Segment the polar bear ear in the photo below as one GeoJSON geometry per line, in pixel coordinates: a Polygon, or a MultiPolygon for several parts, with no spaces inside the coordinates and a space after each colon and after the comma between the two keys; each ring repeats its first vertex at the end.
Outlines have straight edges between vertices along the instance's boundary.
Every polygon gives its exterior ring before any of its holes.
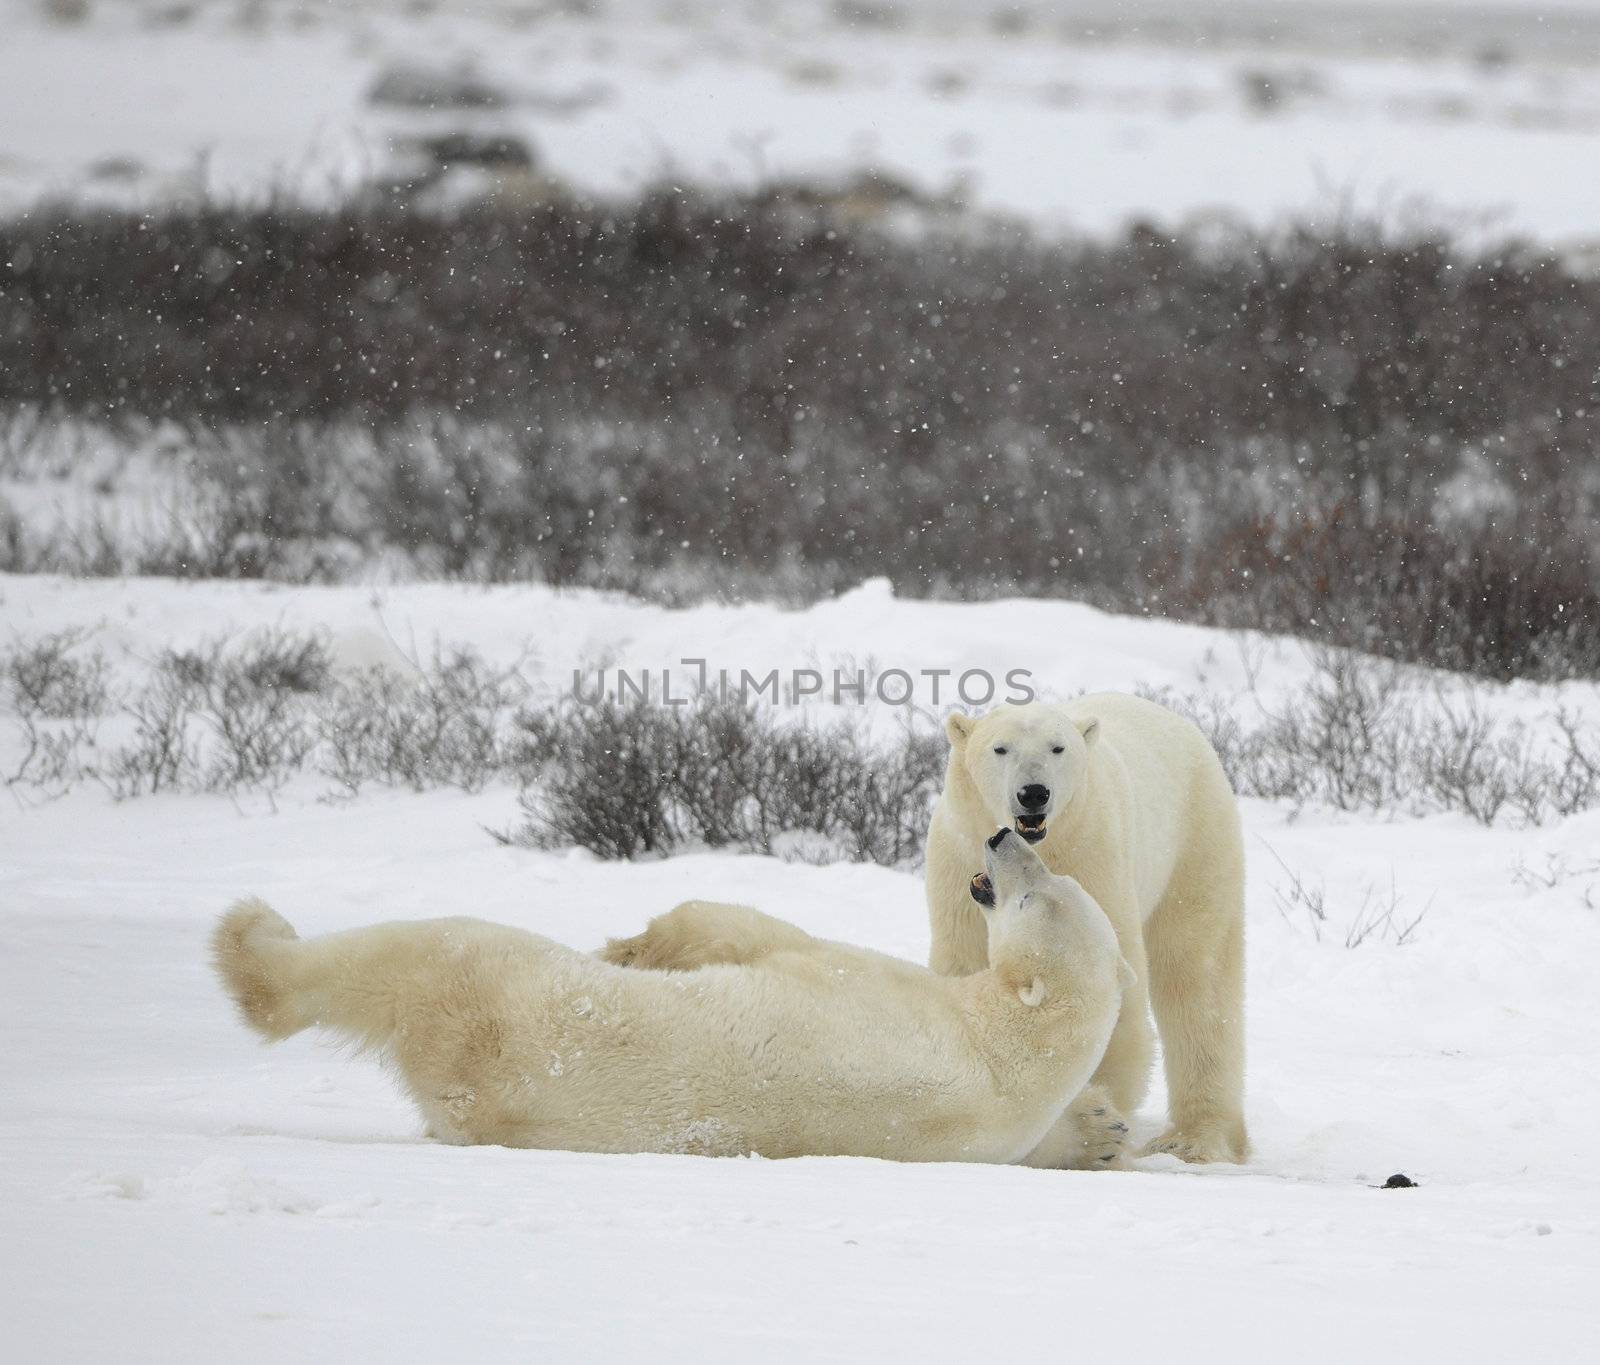
{"type": "Polygon", "coordinates": [[[1017,988],[1017,995],[1022,1004],[1029,1007],[1038,1007],[1044,1002],[1047,992],[1045,984],[1040,977],[1034,976],[1028,986],[1017,988]]]}
{"type": "Polygon", "coordinates": [[[947,718],[945,724],[946,733],[952,747],[962,747],[970,736],[976,723],[974,718],[958,712],[952,712],[947,718]]]}
{"type": "Polygon", "coordinates": [[[1093,743],[1099,731],[1100,723],[1098,718],[1091,717],[1077,722],[1077,727],[1086,745],[1093,743]]]}

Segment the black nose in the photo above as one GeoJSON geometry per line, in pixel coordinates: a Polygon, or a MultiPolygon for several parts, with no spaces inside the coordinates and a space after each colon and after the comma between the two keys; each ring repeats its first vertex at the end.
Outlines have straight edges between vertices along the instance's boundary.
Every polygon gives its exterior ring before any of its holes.
{"type": "Polygon", "coordinates": [[[1013,831],[1008,827],[1002,827],[992,836],[986,841],[988,846],[991,850],[997,848],[1013,831]]]}
{"type": "Polygon", "coordinates": [[[1038,811],[1045,807],[1050,799],[1050,790],[1042,784],[1030,784],[1023,787],[1017,794],[1017,801],[1026,811],[1038,811]]]}

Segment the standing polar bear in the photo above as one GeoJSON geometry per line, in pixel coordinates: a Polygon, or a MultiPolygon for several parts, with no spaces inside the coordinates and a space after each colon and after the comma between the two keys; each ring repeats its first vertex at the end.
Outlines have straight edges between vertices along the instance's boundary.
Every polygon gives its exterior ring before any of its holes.
{"type": "Polygon", "coordinates": [[[945,786],[932,818],[927,843],[926,889],[932,932],[930,966],[939,973],[964,977],[987,966],[984,921],[968,887],[982,862],[983,840],[999,824],[1011,825],[1035,847],[1051,871],[1072,874],[1104,909],[1136,978],[1094,1081],[1029,1160],[1029,1164],[1082,1167],[1111,1162],[1108,1136],[1127,1130],[1118,1119],[1137,1108],[1147,1093],[1153,1049],[1150,1005],[1160,1029],[1169,1097],[1170,1127],[1144,1150],[1171,1152],[1188,1161],[1245,1161],[1249,1151],[1244,1119],[1243,847],[1236,801],[1215,752],[1194,725],[1156,703],[1126,695],[1099,693],[1062,705],[1006,705],[976,719],[956,714],[946,724],[951,745],[945,786]]]}

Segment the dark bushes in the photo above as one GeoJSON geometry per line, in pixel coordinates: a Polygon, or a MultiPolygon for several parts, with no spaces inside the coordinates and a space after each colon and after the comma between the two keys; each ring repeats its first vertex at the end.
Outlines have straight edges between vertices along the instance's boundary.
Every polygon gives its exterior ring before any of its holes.
{"type": "Polygon", "coordinates": [[[536,843],[584,846],[606,857],[632,857],[692,845],[738,848],[817,860],[846,859],[896,865],[919,857],[933,800],[942,784],[945,750],[943,737],[908,731],[896,745],[873,745],[860,729],[847,724],[784,723],[748,704],[707,701],[684,707],[607,703],[525,715],[531,785],[524,793],[525,835],[536,843]]]}
{"type": "Polygon", "coordinates": [[[1298,634],[1406,661],[1497,677],[1593,675],[1600,671],[1600,590],[1586,546],[1563,524],[1529,515],[1448,532],[1414,520],[1384,515],[1364,520],[1356,503],[1342,501],[1322,511],[1254,518],[1225,526],[1193,552],[1193,566],[1159,565],[1154,575],[1158,605],[1176,615],[1214,623],[1298,634]]]}
{"type": "Polygon", "coordinates": [[[626,206],[574,202],[475,207],[450,220],[371,202],[328,211],[207,207],[81,217],[39,212],[0,227],[0,442],[30,439],[41,414],[134,429],[159,420],[183,425],[198,456],[192,513],[149,543],[97,523],[53,541],[0,512],[0,567],[330,578],[396,553],[417,573],[617,586],[663,595],[813,593],[883,574],[904,594],[1070,593],[1114,607],[1263,626],[1488,674],[1548,676],[1597,668],[1592,461],[1600,440],[1600,283],[1528,249],[1470,255],[1438,237],[1400,239],[1363,225],[1223,240],[1136,230],[1113,244],[1061,244],[1014,233],[879,235],[773,199],[719,200],[661,192],[626,206]],[[1469,468],[1511,501],[1494,519],[1454,520],[1440,493],[1469,468]]]}
{"type": "Polygon", "coordinates": [[[978,438],[994,456],[998,431],[1037,432],[1077,463],[1138,455],[1138,467],[1224,436],[1278,437],[1341,473],[1372,472],[1389,487],[1426,479],[1430,433],[1461,439],[1582,424],[1595,407],[1600,285],[1527,250],[1470,258],[1442,240],[1397,241],[1357,224],[1328,235],[1299,230],[1219,247],[1139,230],[1112,246],[1066,245],[1011,234],[895,239],[760,200],[714,200],[660,192],[627,207],[556,200],[534,206],[472,208],[449,220],[372,202],[332,211],[207,207],[138,214],[35,214],[0,225],[0,405],[45,402],[78,414],[165,415],[212,424],[358,415],[366,422],[403,422],[419,408],[520,421],[577,415],[698,425],[715,409],[723,429],[783,457],[843,435],[875,465],[892,456],[920,466],[978,438]]]}

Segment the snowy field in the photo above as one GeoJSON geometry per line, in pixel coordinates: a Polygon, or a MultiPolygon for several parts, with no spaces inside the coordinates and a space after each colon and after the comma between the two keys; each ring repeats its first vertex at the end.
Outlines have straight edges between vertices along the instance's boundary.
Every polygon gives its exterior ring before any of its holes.
{"type": "Polygon", "coordinates": [[[1600,9],[1590,0],[1543,3],[1168,3],[798,0],[714,6],[668,0],[598,0],[590,5],[291,3],[286,0],[2,0],[0,11],[0,206],[63,195],[146,205],[206,193],[327,197],[416,168],[430,139],[465,133],[498,140],[500,192],[536,198],[555,184],[622,196],[661,179],[740,187],[881,172],[922,197],[922,214],[971,209],[1021,218],[1049,230],[1109,231],[1138,216],[1171,222],[1215,212],[1254,222],[1355,209],[1403,222],[1416,203],[1473,224],[1579,247],[1596,242],[1600,197],[1589,174],[1600,117],[1600,9]],[[455,90],[443,106],[415,101],[417,75],[455,90]]]}
{"type": "MultiPolygon", "coordinates": [[[[516,789],[338,792],[308,768],[279,790],[114,799],[92,779],[63,794],[14,781],[26,735],[0,684],[0,1308],[7,1358],[23,1361],[542,1360],[1049,1360],[1570,1361],[1600,1358],[1600,1168],[1586,1143],[1600,1125],[1600,808],[1538,827],[1243,801],[1249,865],[1249,1165],[1196,1168],[1163,1155],[1108,1171],[586,1155],[439,1146],[381,1069],[306,1034],[267,1051],[235,1019],[204,959],[214,917],[240,895],[260,895],[308,934],[385,919],[473,913],[590,949],[692,896],[750,903],[816,932],[924,961],[928,934],[918,870],[705,851],[626,863],[496,839],[521,819],[516,789]]],[[[623,198],[661,180],[750,190],[806,180],[848,220],[1015,218],[1048,233],[1109,233],[1135,220],[1276,224],[1291,216],[1444,214],[1463,234],[1510,230],[1600,261],[1600,0],[757,0],[715,5],[686,0],[0,0],[0,214],[52,200],[143,206],[278,194],[320,202],[398,181],[424,207],[485,191],[525,203],[568,189],[623,198]]],[[[1316,666],[1299,644],[1037,600],[965,604],[896,600],[881,581],[798,611],[763,604],[669,609],[598,592],[377,581],[344,587],[0,576],[0,652],[69,629],[106,657],[115,689],[140,683],[161,654],[269,628],[320,634],[339,670],[410,667],[458,644],[521,676],[536,703],[568,692],[576,669],[712,670],[1027,670],[1045,696],[1148,688],[1273,708],[1307,694],[1316,666]]],[[[108,518],[135,531],[162,527],[188,495],[185,455],[83,446],[67,431],[58,458],[6,469],[0,492],[31,531],[108,518]]],[[[1542,734],[1557,711],[1600,734],[1600,685],[1479,684],[1410,672],[1407,696],[1421,706],[1479,705],[1542,734]]],[[[1160,1079],[1133,1125],[1135,1146],[1162,1129],[1160,1079]]],[[[910,713],[876,705],[867,724],[891,741],[910,713]]],[[[127,737],[125,713],[99,726],[105,747],[127,737]]],[[[922,725],[945,709],[921,690],[922,725]]]]}
{"type": "MultiPolygon", "coordinates": [[[[49,802],[8,791],[0,808],[0,1210],[0,1311],[14,1360],[748,1360],[1016,1357],[1484,1361],[1589,1359],[1600,1335],[1600,1180],[1588,1142],[1599,1121],[1600,810],[1543,829],[1481,828],[1458,817],[1382,820],[1248,802],[1251,1165],[1194,1169],[1162,1156],[1117,1173],[576,1155],[434,1146],[383,1073],[306,1036],[265,1052],[232,1017],[203,960],[211,919],[237,895],[259,893],[307,932],[444,913],[477,913],[588,948],[693,894],[750,902],[819,933],[922,959],[928,936],[914,872],[706,853],[632,864],[499,845],[485,833],[515,818],[515,793],[372,793],[336,802],[310,777],[275,798],[157,797],[116,804],[94,787],[49,802]],[[1344,940],[1373,888],[1422,918],[1410,942],[1344,940]],[[1329,918],[1319,938],[1286,891],[1291,876],[1325,893],[1329,918]],[[1397,1171],[1419,1187],[1379,1189],[1397,1171]]],[[[162,649],[269,624],[321,629],[345,666],[467,641],[554,693],[594,659],[659,667],[689,655],[749,667],[872,659],[881,666],[1029,668],[1053,693],[1144,685],[1290,692],[1306,678],[1300,649],[1049,602],[961,605],[897,602],[876,584],[797,613],[757,606],[667,611],[611,597],[528,588],[321,588],[0,578],[0,617],[10,638],[80,625],[130,675],[162,649]]],[[[1557,693],[1520,684],[1497,695],[1507,710],[1536,715],[1557,693]]],[[[1160,1087],[1135,1122],[1137,1140],[1158,1131],[1160,1087]]],[[[1595,688],[1567,684],[1560,700],[1593,707],[1595,688]]],[[[0,758],[13,758],[14,725],[0,715],[0,758]]]]}

